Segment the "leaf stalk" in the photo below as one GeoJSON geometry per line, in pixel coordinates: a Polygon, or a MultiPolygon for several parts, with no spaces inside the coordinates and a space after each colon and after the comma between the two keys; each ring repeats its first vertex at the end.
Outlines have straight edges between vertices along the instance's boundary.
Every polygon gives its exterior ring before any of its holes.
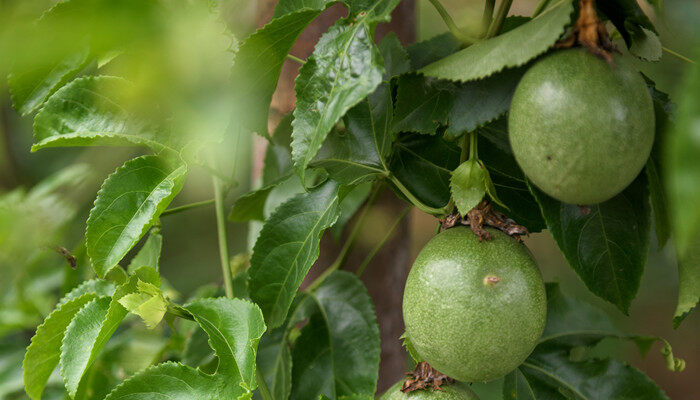
{"type": "Polygon", "coordinates": [[[496,36],[500,31],[504,21],[509,11],[512,4],[513,0],[502,0],[499,6],[495,17],[492,21],[488,29],[486,34],[486,38],[490,38],[496,36]]]}
{"type": "Polygon", "coordinates": [[[413,208],[413,206],[409,206],[404,209],[396,219],[384,237],[370,252],[366,257],[362,263],[358,268],[356,274],[359,278],[361,276],[368,265],[376,255],[391,237],[393,233],[400,223],[405,217],[413,208]]]}
{"type": "Polygon", "coordinates": [[[226,229],[226,218],[224,210],[224,190],[222,180],[215,176],[213,178],[215,207],[218,239],[220,258],[226,296],[229,298],[234,298],[232,279],[232,274],[230,266],[230,261],[226,229]]]}
{"type": "Polygon", "coordinates": [[[478,39],[471,36],[465,33],[457,26],[452,18],[443,6],[438,0],[429,0],[440,16],[441,17],[451,33],[464,45],[467,46],[475,43],[478,39]]]}
{"type": "Polygon", "coordinates": [[[164,211],[160,216],[165,216],[175,214],[186,211],[192,209],[210,205],[215,203],[215,199],[210,199],[202,201],[188,204],[181,206],[171,208],[164,211]]]}

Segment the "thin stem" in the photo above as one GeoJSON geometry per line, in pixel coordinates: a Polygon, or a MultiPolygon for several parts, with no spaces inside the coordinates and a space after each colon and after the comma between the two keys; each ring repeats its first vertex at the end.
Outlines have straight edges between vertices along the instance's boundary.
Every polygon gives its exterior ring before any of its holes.
{"type": "Polygon", "coordinates": [[[474,161],[478,159],[478,135],[476,131],[469,133],[470,146],[469,144],[469,159],[474,161]]]}
{"type": "Polygon", "coordinates": [[[494,9],[495,9],[495,0],[485,0],[483,17],[482,18],[482,32],[487,32],[488,28],[492,22],[494,9]]]}
{"type": "Polygon", "coordinates": [[[697,63],[693,60],[674,51],[665,47],[661,47],[663,48],[661,49],[669,54],[674,56],[682,60],[692,64],[696,64],[697,63]]]}
{"type": "Polygon", "coordinates": [[[368,214],[369,209],[373,206],[377,199],[383,185],[378,184],[370,195],[353,228],[345,242],[343,247],[333,263],[307,287],[306,291],[312,291],[322,283],[328,275],[342,267],[346,260],[348,255],[358,236],[365,219],[368,214]]]}
{"type": "Polygon", "coordinates": [[[214,188],[215,204],[217,227],[218,238],[220,258],[226,295],[229,299],[234,297],[233,292],[232,277],[228,247],[226,228],[226,221],[224,209],[224,193],[222,181],[216,177],[212,177],[214,188]]]}
{"type": "Polygon", "coordinates": [[[264,400],[274,400],[274,398],[271,393],[263,376],[256,364],[256,381],[257,381],[261,396],[264,400]]]}
{"type": "Polygon", "coordinates": [[[470,36],[461,31],[454,22],[450,15],[438,0],[429,0],[439,14],[450,31],[461,43],[465,45],[469,45],[474,43],[478,40],[470,36]]]}
{"type": "Polygon", "coordinates": [[[532,18],[534,18],[541,14],[548,6],[550,2],[550,0],[540,0],[540,1],[536,7],[536,8],[532,15],[532,18]]]}
{"type": "Polygon", "coordinates": [[[391,175],[390,174],[389,178],[392,182],[412,204],[422,211],[429,214],[434,215],[443,215],[445,212],[445,208],[436,208],[428,206],[423,203],[412,194],[395,176],[391,175]]]}
{"type": "Polygon", "coordinates": [[[293,54],[287,54],[287,59],[291,60],[301,65],[303,65],[305,64],[305,60],[304,60],[292,55],[293,54]]]}
{"type": "Polygon", "coordinates": [[[468,160],[469,156],[469,141],[470,133],[468,132],[463,135],[461,149],[460,164],[468,160]]]}
{"type": "Polygon", "coordinates": [[[499,6],[495,17],[492,21],[488,29],[486,34],[486,38],[490,38],[497,35],[500,32],[503,22],[508,14],[509,11],[512,4],[513,0],[502,0],[499,6]]]}
{"type": "Polygon", "coordinates": [[[413,207],[414,206],[409,206],[404,209],[394,222],[385,236],[370,252],[362,263],[357,269],[356,274],[359,278],[361,276],[368,265],[376,254],[377,254],[390,238],[395,230],[401,222],[413,207]]]}
{"type": "Polygon", "coordinates": [[[202,201],[188,204],[181,206],[171,208],[164,211],[160,216],[165,216],[175,214],[195,208],[206,206],[210,205],[215,203],[215,199],[210,199],[202,201]]]}

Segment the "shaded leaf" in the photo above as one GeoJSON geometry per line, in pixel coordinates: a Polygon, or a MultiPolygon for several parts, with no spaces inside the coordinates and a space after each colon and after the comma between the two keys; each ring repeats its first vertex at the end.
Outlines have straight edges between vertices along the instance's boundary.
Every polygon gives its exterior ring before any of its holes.
{"type": "Polygon", "coordinates": [[[333,25],[320,39],[313,53],[301,68],[295,83],[296,97],[297,101],[294,113],[292,140],[292,155],[298,175],[304,180],[306,166],[312,161],[332,127],[346,112],[372,92],[381,82],[384,71],[380,54],[373,42],[369,23],[366,16],[355,21],[342,20],[333,25]],[[326,79],[330,75],[334,79],[326,79]]]}
{"type": "Polygon", "coordinates": [[[98,194],[87,222],[86,238],[87,242],[87,251],[97,275],[102,277],[120,261],[156,221],[182,187],[187,169],[185,165],[174,165],[156,156],[143,156],[128,161],[105,180],[98,194]]]}
{"type": "Polygon", "coordinates": [[[416,134],[407,134],[400,136],[394,147],[394,152],[391,158],[390,169],[393,175],[419,200],[430,207],[441,208],[447,205],[450,199],[450,188],[449,184],[451,173],[459,164],[461,150],[438,136],[428,136],[416,134]]]}
{"type": "Polygon", "coordinates": [[[318,256],[320,236],[324,230],[336,221],[339,211],[339,202],[338,185],[331,180],[307,192],[294,196],[277,208],[267,220],[254,246],[249,273],[249,289],[251,297],[262,309],[266,322],[270,328],[275,328],[283,323],[296,292],[309,269],[318,256]]]}
{"type": "Polygon", "coordinates": [[[380,350],[379,329],[371,300],[367,291],[362,282],[354,275],[344,271],[337,271],[330,274],[307,300],[315,305],[310,311],[309,318],[294,346],[292,377],[294,384],[292,390],[291,399],[314,399],[323,394],[331,399],[337,399],[343,396],[357,395],[374,396],[378,374],[380,350]]]}
{"type": "Polygon", "coordinates": [[[230,221],[237,222],[244,222],[253,220],[264,221],[265,219],[265,209],[266,201],[271,191],[279,184],[287,180],[286,177],[282,177],[279,181],[271,183],[266,186],[256,190],[251,191],[241,196],[235,201],[228,217],[230,221]]]}
{"type": "Polygon", "coordinates": [[[605,202],[585,208],[560,202],[549,197],[531,185],[530,189],[539,203],[548,228],[569,264],[593,293],[617,306],[622,312],[627,313],[631,302],[637,292],[646,261],[649,243],[650,213],[646,180],[643,173],[632,184],[620,194],[605,202]]]}
{"type": "Polygon", "coordinates": [[[700,247],[696,244],[691,246],[684,255],[679,257],[678,263],[679,287],[678,301],[673,320],[674,328],[677,328],[685,318],[697,305],[700,300],[700,247]]]}
{"type": "Polygon", "coordinates": [[[398,80],[397,99],[395,110],[395,117],[392,124],[392,131],[396,133],[401,132],[415,132],[432,135],[436,133],[438,126],[447,124],[448,114],[453,105],[457,85],[452,82],[425,77],[417,74],[402,75],[398,80]]]}
{"type": "Polygon", "coordinates": [[[410,58],[412,70],[418,70],[431,63],[439,60],[460,50],[461,44],[458,39],[453,36],[450,32],[446,32],[431,38],[411,45],[406,48],[410,58]]]}
{"type": "Polygon", "coordinates": [[[167,362],[149,368],[131,377],[120,384],[104,400],[147,400],[164,398],[182,400],[198,399],[217,400],[226,400],[237,399],[247,391],[238,385],[238,383],[215,375],[208,375],[196,369],[172,362],[167,362]]]}
{"type": "Polygon", "coordinates": [[[641,8],[636,0],[611,0],[596,4],[597,8],[608,17],[620,33],[625,41],[628,47],[631,47],[635,40],[639,40],[638,35],[646,33],[639,28],[644,28],[651,33],[655,34],[656,30],[654,26],[641,8]]]}
{"type": "Polygon", "coordinates": [[[641,59],[648,61],[659,61],[662,56],[662,45],[657,34],[643,27],[638,27],[632,31],[631,44],[629,48],[630,52],[641,59]]]}
{"type": "Polygon", "coordinates": [[[389,81],[392,77],[400,75],[407,72],[411,69],[411,63],[408,52],[402,45],[397,35],[393,32],[389,32],[378,44],[379,51],[382,57],[385,69],[384,80],[389,81]]]}
{"type": "Polygon", "coordinates": [[[257,366],[260,370],[274,399],[288,399],[291,393],[292,381],[292,365],[291,348],[286,338],[285,329],[281,328],[272,331],[262,337],[259,346],[257,358],[257,366]]]}
{"type": "Polygon", "coordinates": [[[419,72],[432,77],[457,81],[469,81],[486,77],[505,68],[516,67],[524,64],[530,60],[543,53],[555,43],[564,32],[566,26],[570,23],[573,10],[573,2],[569,0],[560,0],[535,18],[505,33],[487,40],[480,41],[466,48],[421,68],[419,72]]]}
{"type": "Polygon", "coordinates": [[[508,138],[505,118],[501,118],[478,130],[479,134],[479,157],[486,166],[499,198],[508,208],[506,209],[495,203],[495,208],[504,213],[521,225],[525,226],[531,233],[540,231],[546,227],[539,205],[531,193],[525,178],[513,155],[508,138]]]}
{"type": "Polygon", "coordinates": [[[252,390],[257,386],[255,380],[255,362],[258,343],[266,329],[260,309],[253,303],[239,299],[218,298],[214,299],[201,299],[195,300],[185,306],[209,337],[209,343],[219,359],[217,374],[232,380],[244,382],[247,387],[252,390]]]}
{"type": "Polygon", "coordinates": [[[32,147],[32,151],[50,147],[109,145],[115,146],[136,145],[148,146],[156,152],[168,148],[161,141],[157,134],[157,128],[140,121],[128,112],[126,104],[129,100],[127,94],[131,87],[130,83],[121,78],[105,76],[78,78],[56,92],[46,103],[34,119],[34,131],[35,143],[32,147]]]}
{"type": "Polygon", "coordinates": [[[291,113],[284,116],[277,126],[270,141],[266,149],[262,174],[262,187],[267,186],[290,174],[293,170],[293,166],[291,158],[291,139],[292,127],[291,125],[292,117],[291,113]]]}
{"type": "Polygon", "coordinates": [[[127,269],[128,273],[132,273],[139,268],[145,266],[150,267],[157,271],[159,270],[159,261],[162,247],[163,239],[159,229],[153,228],[142,247],[130,262],[127,269]]]}
{"type": "Polygon", "coordinates": [[[56,60],[50,65],[41,65],[34,69],[11,72],[8,76],[8,83],[14,108],[23,116],[27,115],[38,109],[53,93],[69,81],[82,69],[89,63],[89,50],[85,47],[79,51],[56,60]]]}

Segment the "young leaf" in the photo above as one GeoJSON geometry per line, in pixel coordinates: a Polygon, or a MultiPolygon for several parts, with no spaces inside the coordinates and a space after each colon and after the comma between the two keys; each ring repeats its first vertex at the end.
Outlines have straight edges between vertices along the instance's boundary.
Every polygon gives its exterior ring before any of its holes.
{"type": "Polygon", "coordinates": [[[294,114],[292,140],[292,155],[297,171],[303,182],[307,165],[312,161],[332,127],[348,110],[372,92],[381,82],[384,71],[380,54],[373,42],[367,15],[354,21],[342,20],[331,27],[319,40],[312,55],[301,68],[295,84],[297,102],[294,114]],[[326,79],[330,75],[334,79],[326,79]]]}
{"type": "Polygon", "coordinates": [[[232,80],[236,86],[234,92],[236,122],[246,131],[268,136],[267,126],[268,112],[272,95],[276,87],[280,72],[287,55],[298,36],[309,23],[322,11],[323,7],[315,8],[305,8],[297,9],[290,14],[277,17],[247,38],[243,43],[237,53],[232,73],[232,80]]]}
{"type": "Polygon", "coordinates": [[[560,202],[549,197],[531,185],[531,190],[539,204],[548,228],[568,262],[590,290],[598,296],[616,305],[622,312],[627,313],[631,302],[636,294],[646,261],[649,243],[650,213],[646,180],[643,173],[624,191],[608,201],[585,208],[560,202]]]}
{"type": "Polygon", "coordinates": [[[166,398],[171,399],[189,399],[226,400],[238,399],[248,391],[240,386],[238,382],[215,375],[208,375],[196,369],[172,362],[166,362],[140,372],[124,381],[107,396],[104,400],[145,400],[166,398]]]}
{"type": "Polygon", "coordinates": [[[102,277],[117,264],[149,229],[181,189],[187,170],[185,165],[174,165],[156,156],[143,156],[128,161],[105,180],[98,194],[88,219],[86,232],[87,250],[97,275],[102,277]]]}
{"type": "Polygon", "coordinates": [[[337,183],[328,181],[306,193],[295,196],[278,207],[267,220],[254,246],[249,273],[249,289],[251,297],[260,307],[270,328],[278,327],[283,323],[296,292],[309,269],[319,255],[319,243],[322,232],[336,221],[339,211],[339,196],[337,183]]]}
{"type": "Polygon", "coordinates": [[[85,47],[78,51],[56,60],[50,65],[41,66],[35,69],[20,71],[12,71],[8,76],[8,82],[13,106],[21,115],[25,116],[36,110],[58,89],[65,84],[89,63],[89,50],[85,47]]]}
{"type": "Polygon", "coordinates": [[[186,305],[185,309],[190,312],[209,337],[209,343],[219,359],[217,374],[233,381],[241,381],[251,390],[257,386],[255,380],[255,362],[258,343],[266,328],[261,311],[256,305],[250,302],[238,299],[217,298],[215,299],[198,299],[186,305]]]}
{"type": "Polygon", "coordinates": [[[159,261],[161,253],[163,239],[159,229],[153,228],[145,242],[139,251],[130,262],[128,266],[127,271],[131,273],[144,266],[153,268],[155,271],[159,271],[159,261]]]}
{"type": "Polygon", "coordinates": [[[167,310],[167,302],[160,289],[151,284],[139,280],[137,283],[138,293],[130,293],[118,299],[118,302],[128,311],[142,318],[144,322],[149,329],[153,329],[163,318],[167,310]]]}
{"type": "Polygon", "coordinates": [[[459,213],[464,216],[481,201],[486,193],[486,186],[487,172],[478,160],[470,160],[464,162],[452,172],[450,183],[451,192],[459,213]]]}
{"type": "Polygon", "coordinates": [[[157,136],[156,128],[139,121],[127,112],[125,105],[128,100],[126,94],[130,88],[130,83],[121,78],[104,76],[78,78],[62,88],[51,96],[34,120],[34,135],[36,143],[32,147],[32,152],[43,148],[54,147],[103,145],[123,146],[140,145],[149,147],[155,151],[160,151],[167,148],[157,136]]]}
{"type": "Polygon", "coordinates": [[[395,177],[417,198],[428,206],[438,208],[444,207],[450,201],[450,187],[449,183],[452,171],[459,165],[461,149],[438,136],[428,136],[416,134],[408,134],[400,136],[394,147],[394,152],[391,158],[390,170],[395,177]]]}
{"type": "Polygon", "coordinates": [[[304,327],[294,345],[292,379],[295,384],[292,389],[291,400],[314,399],[323,394],[331,399],[357,394],[371,397],[375,393],[378,373],[380,350],[379,328],[370,297],[362,282],[354,275],[344,271],[336,271],[327,277],[307,301],[316,304],[310,312],[309,321],[304,327]]]}
{"type": "Polygon", "coordinates": [[[141,280],[159,286],[160,282],[157,272],[151,268],[147,267],[138,269],[130,278],[128,282],[119,286],[111,297],[101,297],[90,302],[77,313],[67,328],[62,341],[60,358],[61,372],[66,389],[71,396],[75,395],[80,388],[83,377],[95,360],[128,312],[118,301],[124,296],[137,290],[137,282],[141,280]]]}
{"type": "Polygon", "coordinates": [[[290,345],[286,337],[285,329],[276,329],[263,336],[259,345],[257,359],[257,366],[260,370],[274,399],[288,399],[291,393],[292,381],[292,361],[290,345]]]}
{"type": "Polygon", "coordinates": [[[28,348],[22,364],[24,385],[27,395],[33,400],[41,399],[42,393],[49,378],[59,362],[61,343],[66,329],[77,312],[89,302],[98,298],[96,293],[86,293],[69,300],[65,301],[54,310],[37,329],[28,348]]]}
{"type": "Polygon", "coordinates": [[[564,32],[565,28],[571,21],[573,10],[573,2],[569,0],[560,0],[535,18],[507,32],[493,38],[481,41],[424,67],[418,71],[428,76],[456,81],[469,81],[486,77],[505,68],[516,67],[522,65],[546,51],[557,41],[564,32]]]}

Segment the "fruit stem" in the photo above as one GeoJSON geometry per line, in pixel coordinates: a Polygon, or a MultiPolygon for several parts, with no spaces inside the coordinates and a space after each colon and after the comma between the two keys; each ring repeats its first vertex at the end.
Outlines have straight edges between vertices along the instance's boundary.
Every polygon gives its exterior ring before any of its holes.
{"type": "Polygon", "coordinates": [[[326,277],[343,266],[351,249],[355,242],[363,225],[369,210],[377,200],[383,186],[382,184],[377,184],[370,195],[363,209],[360,213],[351,232],[350,233],[334,262],[317,278],[307,287],[306,291],[312,291],[321,284],[326,277]]]}
{"type": "Polygon", "coordinates": [[[484,33],[487,32],[488,28],[492,22],[494,9],[495,9],[495,0],[485,0],[484,9],[482,20],[482,30],[484,33]]]}
{"type": "Polygon", "coordinates": [[[404,209],[396,219],[384,237],[370,252],[356,271],[356,275],[360,278],[366,268],[373,258],[381,249],[391,237],[394,231],[409,212],[409,211],[413,209],[413,206],[409,206],[404,209]]]}
{"type": "Polygon", "coordinates": [[[478,135],[476,131],[472,131],[474,132],[469,133],[469,160],[473,160],[474,161],[478,160],[478,135]]]}
{"type": "Polygon", "coordinates": [[[497,35],[500,31],[503,23],[509,11],[512,4],[513,0],[502,0],[499,6],[495,17],[492,21],[488,29],[486,34],[486,38],[490,38],[497,35]]]}
{"type": "Polygon", "coordinates": [[[549,4],[551,0],[541,0],[536,7],[531,17],[534,18],[541,14],[546,8],[549,4]]]}
{"type": "Polygon", "coordinates": [[[428,214],[435,215],[444,215],[446,212],[447,206],[442,208],[436,208],[428,206],[423,203],[412,194],[394,175],[389,175],[389,178],[396,187],[410,202],[420,210],[428,214]]]}
{"type": "Polygon", "coordinates": [[[464,45],[467,46],[474,43],[478,40],[465,33],[459,29],[449,14],[443,6],[438,0],[429,0],[441,17],[451,33],[464,45]]]}
{"type": "Polygon", "coordinates": [[[226,296],[229,298],[234,298],[232,280],[232,274],[230,266],[227,236],[226,229],[226,219],[224,209],[224,196],[223,183],[221,179],[215,176],[211,179],[213,180],[215,205],[219,251],[226,296]]]}

